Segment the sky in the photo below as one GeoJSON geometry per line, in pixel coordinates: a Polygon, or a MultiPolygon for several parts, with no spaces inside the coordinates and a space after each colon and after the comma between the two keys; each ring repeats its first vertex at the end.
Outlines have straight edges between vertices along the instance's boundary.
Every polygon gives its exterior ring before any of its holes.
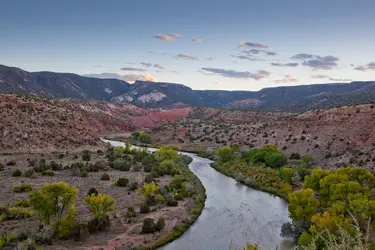
{"type": "Polygon", "coordinates": [[[30,71],[44,71],[67,72],[98,77],[116,77],[130,82],[141,80],[181,83],[195,89],[256,90],[268,87],[323,83],[375,80],[375,0],[316,0],[312,1],[292,0],[233,0],[229,1],[211,0],[114,0],[107,1],[97,0],[63,0],[59,1],[43,0],[22,1],[18,0],[0,0],[0,64],[17,67],[30,71]]]}

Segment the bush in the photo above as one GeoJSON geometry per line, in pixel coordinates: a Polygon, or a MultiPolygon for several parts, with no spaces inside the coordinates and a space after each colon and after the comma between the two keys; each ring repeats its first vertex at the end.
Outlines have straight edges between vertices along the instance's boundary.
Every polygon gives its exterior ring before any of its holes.
{"type": "Polygon", "coordinates": [[[155,181],[154,177],[151,175],[147,175],[145,178],[144,182],[146,183],[150,183],[155,181]]]}
{"type": "Polygon", "coordinates": [[[88,172],[86,168],[82,168],[80,171],[80,177],[83,178],[87,178],[88,176],[88,172]]]}
{"type": "Polygon", "coordinates": [[[307,165],[305,163],[301,163],[297,166],[296,171],[299,176],[302,181],[306,178],[304,177],[310,175],[311,171],[312,170],[308,169],[307,165]]]}
{"type": "Polygon", "coordinates": [[[14,203],[15,208],[16,207],[23,207],[27,208],[25,207],[30,207],[30,204],[29,200],[20,200],[14,203]]]}
{"type": "Polygon", "coordinates": [[[165,226],[165,221],[164,217],[159,217],[157,222],[156,225],[155,229],[158,231],[161,231],[165,226]]]}
{"type": "Polygon", "coordinates": [[[25,184],[18,185],[20,186],[15,186],[13,189],[13,191],[17,193],[30,192],[34,189],[33,188],[30,184],[23,183],[25,184]]]}
{"type": "Polygon", "coordinates": [[[167,206],[175,207],[178,206],[178,201],[176,200],[171,199],[173,200],[168,200],[167,202],[167,206]]]}
{"type": "Polygon", "coordinates": [[[144,165],[143,167],[143,171],[146,172],[151,172],[152,166],[148,165],[144,165]]]}
{"type": "Polygon", "coordinates": [[[5,169],[4,165],[0,162],[0,171],[3,171],[5,169]]]}
{"type": "Polygon", "coordinates": [[[134,208],[133,207],[129,207],[127,208],[126,217],[130,218],[135,217],[136,217],[136,212],[134,208]]]}
{"type": "Polygon", "coordinates": [[[11,160],[7,162],[6,165],[8,166],[12,166],[16,165],[16,161],[15,160],[11,160]]]}
{"type": "Polygon", "coordinates": [[[289,159],[299,160],[301,157],[299,153],[292,153],[289,157],[289,159]]]}
{"type": "Polygon", "coordinates": [[[110,220],[108,215],[107,215],[103,218],[96,218],[96,217],[88,222],[88,231],[91,233],[99,232],[107,230],[110,226],[111,225],[110,220]]]}
{"type": "Polygon", "coordinates": [[[101,176],[101,180],[105,181],[110,180],[110,178],[109,174],[105,173],[104,172],[101,176]]]}
{"type": "Polygon", "coordinates": [[[142,165],[138,163],[133,166],[133,171],[136,172],[140,171],[142,169],[142,165]]]}
{"type": "Polygon", "coordinates": [[[15,206],[13,207],[9,206],[5,208],[5,220],[14,220],[27,218],[32,216],[33,215],[33,211],[29,209],[22,207],[15,206]]]}
{"type": "Polygon", "coordinates": [[[156,225],[154,221],[154,219],[150,218],[145,218],[143,222],[142,229],[142,233],[154,233],[156,230],[156,225]]]}
{"type": "Polygon", "coordinates": [[[29,168],[31,169],[26,170],[24,174],[26,178],[27,177],[32,177],[34,174],[35,173],[33,169],[29,168]]]}
{"type": "Polygon", "coordinates": [[[84,150],[82,155],[82,159],[83,161],[87,161],[87,162],[91,160],[91,154],[89,150],[84,150]]]}
{"type": "Polygon", "coordinates": [[[131,182],[130,182],[129,186],[129,190],[132,191],[136,190],[138,187],[138,182],[137,181],[133,181],[131,182]]]}
{"type": "Polygon", "coordinates": [[[113,165],[111,166],[115,169],[123,171],[129,171],[131,166],[131,163],[126,161],[122,159],[117,159],[112,163],[113,165]]]}
{"type": "Polygon", "coordinates": [[[92,188],[94,187],[90,188],[88,192],[88,196],[91,196],[93,193],[96,197],[98,195],[98,191],[94,188],[92,188]]]}
{"type": "Polygon", "coordinates": [[[122,187],[126,187],[128,185],[129,181],[127,178],[119,178],[114,184],[115,186],[122,187]]]}
{"type": "Polygon", "coordinates": [[[44,176],[54,176],[55,175],[53,171],[49,170],[44,170],[40,173],[44,176]]]}
{"type": "Polygon", "coordinates": [[[18,169],[16,169],[12,172],[12,176],[14,177],[18,177],[22,175],[22,171],[18,169]]]}
{"type": "Polygon", "coordinates": [[[279,152],[269,153],[265,158],[265,162],[267,167],[272,167],[270,168],[278,169],[287,164],[287,157],[283,154],[285,153],[279,152]]]}
{"type": "Polygon", "coordinates": [[[140,206],[140,213],[149,213],[150,212],[150,208],[148,204],[146,203],[142,204],[140,206]]]}
{"type": "Polygon", "coordinates": [[[51,161],[49,165],[49,168],[55,171],[60,170],[64,169],[63,168],[61,164],[57,164],[55,161],[51,161]]]}

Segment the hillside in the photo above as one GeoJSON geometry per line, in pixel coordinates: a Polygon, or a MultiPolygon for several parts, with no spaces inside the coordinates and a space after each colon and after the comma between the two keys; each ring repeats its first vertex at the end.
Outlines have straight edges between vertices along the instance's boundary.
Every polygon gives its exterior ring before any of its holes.
{"type": "Polygon", "coordinates": [[[301,112],[318,109],[325,109],[340,106],[375,102],[375,81],[327,84],[320,84],[267,88],[257,91],[234,91],[194,90],[184,85],[171,83],[139,81],[132,84],[116,79],[101,79],[81,76],[67,73],[37,72],[32,73],[16,68],[0,65],[0,92],[7,93],[29,94],[53,98],[68,98],[102,100],[125,104],[129,103],[144,108],[153,108],[168,107],[177,103],[198,107],[213,107],[218,108],[291,112],[301,112]]]}
{"type": "Polygon", "coordinates": [[[115,79],[102,79],[83,77],[75,74],[65,73],[41,72],[28,72],[18,68],[3,66],[5,65],[0,65],[0,92],[5,93],[10,93],[34,95],[53,98],[72,98],[85,99],[108,100],[125,92],[130,88],[129,84],[123,81],[115,79]]]}
{"type": "Polygon", "coordinates": [[[152,134],[154,142],[162,144],[174,144],[189,149],[196,150],[203,147],[214,149],[221,146],[236,143],[248,148],[257,147],[267,144],[274,144],[287,153],[311,154],[322,167],[331,168],[347,165],[365,167],[371,170],[375,170],[375,108],[371,103],[366,105],[348,106],[324,110],[309,111],[301,114],[222,110],[210,108],[197,108],[192,111],[190,116],[172,125],[165,125],[153,129],[152,134]]]}
{"type": "Polygon", "coordinates": [[[165,123],[173,122],[179,118],[187,116],[190,112],[190,108],[163,110],[147,110],[131,105],[115,105],[111,103],[99,101],[87,101],[68,99],[61,99],[57,100],[37,97],[33,96],[25,96],[6,94],[0,94],[0,134],[2,137],[0,141],[0,152],[29,151],[33,152],[38,151],[48,151],[74,149],[84,146],[95,146],[100,144],[99,136],[105,134],[122,133],[126,133],[133,130],[153,127],[165,123]]]}

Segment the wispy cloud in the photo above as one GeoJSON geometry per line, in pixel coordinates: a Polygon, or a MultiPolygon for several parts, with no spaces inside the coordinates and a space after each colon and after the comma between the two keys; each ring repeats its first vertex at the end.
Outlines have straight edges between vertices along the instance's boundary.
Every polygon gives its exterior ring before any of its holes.
{"type": "Polygon", "coordinates": [[[104,66],[102,65],[95,65],[91,67],[98,68],[102,68],[104,66]]]}
{"type": "Polygon", "coordinates": [[[272,66],[283,67],[296,67],[300,64],[296,63],[271,63],[272,66]]]}
{"type": "Polygon", "coordinates": [[[152,65],[152,63],[141,62],[140,64],[147,67],[151,67],[152,65]]]}
{"type": "Polygon", "coordinates": [[[143,72],[147,71],[145,69],[137,68],[128,67],[124,67],[119,70],[126,71],[132,71],[143,72]]]}
{"type": "Polygon", "coordinates": [[[178,59],[189,60],[196,60],[200,59],[196,56],[191,56],[183,54],[179,54],[174,57],[178,59]]]}
{"type": "Polygon", "coordinates": [[[161,40],[165,42],[171,42],[179,38],[181,38],[181,35],[179,34],[163,35],[165,34],[160,34],[153,36],[153,38],[161,40]]]}
{"type": "Polygon", "coordinates": [[[368,64],[356,67],[355,70],[364,71],[362,72],[368,71],[375,70],[375,62],[372,62],[368,63],[368,64]]]}
{"type": "Polygon", "coordinates": [[[264,70],[260,70],[256,72],[242,71],[238,71],[225,69],[213,68],[201,68],[201,70],[208,72],[209,72],[220,75],[224,77],[240,79],[248,79],[250,78],[255,80],[259,80],[263,78],[268,77],[271,73],[267,71],[264,70]]]}
{"type": "Polygon", "coordinates": [[[235,55],[231,55],[231,57],[237,58],[243,60],[258,61],[265,61],[264,59],[252,57],[250,56],[238,55],[240,56],[235,55]]]}
{"type": "Polygon", "coordinates": [[[248,42],[240,41],[238,45],[240,47],[247,47],[254,48],[263,49],[267,49],[268,47],[268,46],[262,43],[256,42],[248,42]]]}
{"type": "Polygon", "coordinates": [[[338,67],[338,64],[339,58],[331,55],[326,56],[322,56],[304,53],[300,53],[295,55],[291,57],[291,59],[298,60],[303,60],[302,65],[310,67],[313,69],[318,70],[330,70],[338,67]]]}
{"type": "Polygon", "coordinates": [[[117,79],[122,80],[127,82],[132,83],[137,80],[150,81],[155,81],[157,80],[155,77],[148,73],[143,75],[133,74],[121,75],[114,73],[103,73],[99,74],[91,74],[85,75],[83,76],[96,78],[103,79],[117,79]]]}
{"type": "Polygon", "coordinates": [[[242,51],[247,54],[260,54],[262,53],[270,56],[274,56],[278,54],[275,52],[270,51],[266,51],[262,49],[251,49],[249,50],[242,51]]]}
{"type": "Polygon", "coordinates": [[[165,68],[161,65],[159,64],[155,64],[152,66],[161,70],[162,70],[165,68]]]}
{"type": "Polygon", "coordinates": [[[336,78],[325,75],[319,74],[314,74],[316,75],[312,75],[311,78],[316,79],[326,79],[330,81],[341,82],[349,82],[353,81],[352,79],[344,78],[336,78]]]}
{"type": "Polygon", "coordinates": [[[203,40],[199,38],[192,39],[192,42],[195,43],[202,43],[203,41],[203,40]]]}
{"type": "Polygon", "coordinates": [[[293,83],[298,82],[298,79],[292,74],[286,74],[283,79],[273,81],[276,83],[280,83],[284,84],[289,83],[293,83]]]}

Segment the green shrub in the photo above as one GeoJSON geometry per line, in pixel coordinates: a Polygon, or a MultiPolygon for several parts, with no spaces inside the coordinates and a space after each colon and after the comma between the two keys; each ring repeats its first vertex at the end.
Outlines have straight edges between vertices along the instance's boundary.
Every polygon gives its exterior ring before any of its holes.
{"type": "Polygon", "coordinates": [[[150,183],[155,181],[154,177],[151,175],[147,175],[145,178],[144,182],[146,183],[150,183]]]}
{"type": "Polygon", "coordinates": [[[149,213],[150,212],[150,208],[148,204],[146,203],[142,204],[140,206],[140,213],[149,213]]]}
{"type": "Polygon", "coordinates": [[[27,208],[25,207],[30,207],[30,204],[29,200],[20,200],[14,203],[15,208],[16,207],[23,207],[27,208]]]}
{"type": "Polygon", "coordinates": [[[6,165],[8,166],[12,166],[16,165],[16,161],[15,160],[11,160],[7,162],[6,165]]]}
{"type": "Polygon", "coordinates": [[[91,187],[93,188],[90,188],[88,192],[88,196],[91,196],[93,193],[95,196],[98,195],[98,192],[95,188],[91,187]]]}
{"type": "Polygon", "coordinates": [[[111,166],[115,169],[123,171],[129,171],[131,166],[131,163],[126,161],[122,159],[117,159],[112,163],[113,165],[111,166]]]}
{"type": "Polygon", "coordinates": [[[269,167],[276,169],[278,169],[287,164],[287,157],[283,154],[285,153],[279,152],[274,152],[266,155],[265,160],[266,166],[269,167]]]}
{"type": "Polygon", "coordinates": [[[13,191],[17,193],[30,192],[34,189],[33,188],[30,184],[23,183],[25,184],[18,185],[20,186],[15,186],[13,189],[13,191]]]}
{"type": "Polygon", "coordinates": [[[136,163],[133,167],[134,172],[137,172],[141,170],[142,169],[142,165],[137,163],[137,165],[136,163]]]}
{"type": "Polygon", "coordinates": [[[173,197],[177,200],[183,200],[183,197],[179,194],[177,194],[173,197]]]}
{"type": "Polygon", "coordinates": [[[136,190],[138,187],[138,182],[137,181],[133,181],[131,182],[130,182],[129,186],[129,190],[132,191],[136,190]]]}
{"type": "Polygon", "coordinates": [[[289,157],[289,159],[299,160],[301,157],[299,153],[292,153],[289,157]]]}
{"type": "Polygon", "coordinates": [[[142,229],[142,233],[154,233],[156,230],[156,225],[154,221],[154,219],[150,218],[145,218],[143,222],[142,229]]]}
{"type": "Polygon", "coordinates": [[[135,217],[136,217],[136,212],[134,208],[133,207],[129,207],[127,208],[126,217],[130,218],[135,217]]]}
{"type": "Polygon", "coordinates": [[[87,178],[88,176],[88,172],[86,168],[82,168],[80,171],[80,177],[83,178],[87,178]]]}
{"type": "Polygon", "coordinates": [[[40,173],[44,176],[54,176],[55,175],[54,172],[48,169],[49,170],[44,170],[40,173]]]}
{"type": "Polygon", "coordinates": [[[87,162],[91,160],[91,154],[89,150],[84,150],[82,153],[82,159],[83,161],[87,161],[87,162]]]}
{"type": "Polygon", "coordinates": [[[18,169],[16,169],[12,172],[12,176],[14,177],[18,177],[22,175],[22,171],[18,169]]]}
{"type": "Polygon", "coordinates": [[[110,178],[109,174],[105,173],[104,172],[101,176],[101,180],[105,181],[110,180],[110,178]]]}
{"type": "Polygon", "coordinates": [[[31,169],[27,169],[24,173],[25,177],[32,177],[34,174],[35,173],[34,170],[30,168],[31,169]]]}
{"type": "Polygon", "coordinates": [[[175,207],[178,206],[178,201],[176,200],[171,199],[173,200],[168,200],[167,202],[167,206],[175,207]]]}
{"type": "Polygon", "coordinates": [[[159,217],[157,222],[155,228],[157,231],[162,231],[160,230],[164,229],[165,225],[165,221],[164,217],[159,217]]]}
{"type": "Polygon", "coordinates": [[[5,208],[5,219],[8,220],[14,220],[27,218],[32,216],[33,215],[33,211],[29,209],[22,207],[21,207],[9,206],[5,208]]]}
{"type": "Polygon", "coordinates": [[[107,230],[110,226],[111,225],[110,220],[108,215],[107,215],[103,218],[99,218],[95,217],[91,220],[88,223],[88,229],[90,233],[100,232],[103,231],[107,230]]]}
{"type": "Polygon", "coordinates": [[[114,184],[115,186],[122,187],[126,187],[128,185],[129,181],[127,178],[119,178],[114,184]]]}
{"type": "MultiPolygon", "coordinates": [[[[6,248],[5,249],[9,246],[10,246],[10,244],[16,240],[16,236],[15,234],[11,234],[8,236],[9,235],[5,232],[3,232],[0,238],[0,249],[6,248]]],[[[10,249],[12,248],[7,248],[10,249]]]]}
{"type": "Polygon", "coordinates": [[[61,170],[63,169],[62,165],[55,162],[56,161],[51,161],[49,165],[49,168],[52,170],[56,171],[61,170]]]}

